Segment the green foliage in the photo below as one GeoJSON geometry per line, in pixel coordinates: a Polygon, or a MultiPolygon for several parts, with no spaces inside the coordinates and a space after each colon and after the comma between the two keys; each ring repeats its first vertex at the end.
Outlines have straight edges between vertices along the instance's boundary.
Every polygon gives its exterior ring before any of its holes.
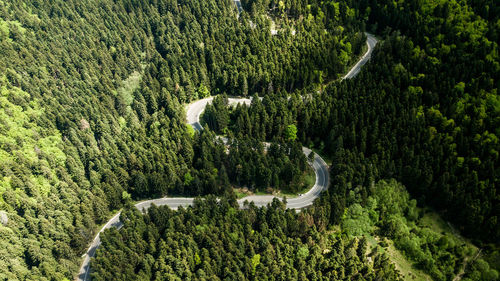
{"type": "MultiPolygon", "coordinates": [[[[298,141],[321,149],[332,160],[332,187],[313,208],[323,224],[339,222],[345,209],[355,203],[363,204],[373,194],[372,183],[380,179],[398,178],[420,202],[444,210],[464,234],[495,242],[499,240],[498,214],[499,140],[500,129],[498,87],[500,68],[498,53],[499,8],[495,1],[370,1],[285,1],[278,10],[279,1],[243,1],[244,11],[237,20],[232,1],[153,1],[147,5],[134,1],[57,1],[49,2],[0,0],[0,206],[10,218],[6,226],[0,226],[0,280],[73,279],[83,252],[99,224],[106,221],[111,210],[122,208],[124,190],[136,199],[174,194],[225,193],[230,181],[267,187],[270,174],[273,187],[300,182],[302,159],[278,150],[273,170],[260,167],[266,163],[260,155],[248,153],[262,140],[284,139],[288,124],[296,124],[298,141]],[[259,93],[265,100],[254,102],[250,108],[241,106],[215,122],[218,131],[231,133],[248,148],[217,159],[225,152],[221,145],[216,152],[185,131],[182,104],[207,93],[195,87],[204,85],[214,94],[245,95],[259,93]],[[313,83],[335,79],[355,58],[365,42],[358,16],[385,39],[357,78],[328,87],[322,92],[305,88],[313,83]],[[269,34],[271,22],[263,13],[273,16],[278,35],[269,34]],[[245,173],[238,172],[238,161],[245,161],[245,173]],[[182,175],[193,174],[188,186],[182,175]],[[298,31],[290,36],[287,30],[298,31]],[[287,165],[276,164],[284,159],[287,165]]],[[[409,206],[404,217],[395,217],[390,206],[380,216],[368,211],[370,221],[383,220],[390,235],[397,237],[410,228],[409,242],[401,240],[422,267],[430,269],[438,280],[451,271],[442,267],[453,259],[439,254],[459,252],[460,248],[441,241],[442,250],[422,250],[422,241],[411,236],[417,213],[409,206]],[[407,228],[397,228],[397,224],[407,224],[407,228]]],[[[199,251],[202,261],[197,277],[213,276],[206,253],[199,251]]],[[[159,264],[168,277],[174,276],[177,268],[170,257],[159,264]]],[[[472,270],[475,279],[496,277],[489,268],[484,275],[480,270],[472,270]]],[[[435,235],[423,230],[416,235],[435,242],[435,235]]],[[[300,279],[292,269],[281,279],[300,279]]],[[[334,266],[335,274],[351,276],[346,270],[334,266]]],[[[154,257],[143,255],[143,264],[154,264],[154,257]]],[[[381,258],[373,266],[386,266],[381,258]]],[[[238,274],[227,278],[240,279],[238,274]]]]}
{"type": "Polygon", "coordinates": [[[197,266],[201,264],[201,259],[198,253],[195,253],[195,265],[197,265],[197,266]]]}
{"type": "Polygon", "coordinates": [[[493,269],[490,268],[489,264],[485,261],[483,259],[479,258],[479,259],[474,260],[469,267],[464,279],[462,280],[480,280],[491,281],[498,280],[499,276],[499,274],[497,270],[493,269]]]}
{"type": "MultiPolygon", "coordinates": [[[[217,169],[216,181],[204,186],[222,186],[216,189],[203,189],[192,171],[193,181],[186,185],[184,177],[194,166],[193,131],[185,132],[183,104],[201,96],[225,92],[234,95],[262,92],[275,88],[295,89],[307,85],[314,79],[313,72],[318,69],[324,70],[325,80],[336,76],[345,67],[335,59],[339,39],[354,41],[359,24],[352,16],[329,22],[327,15],[316,22],[306,23],[297,19],[306,3],[290,5],[298,17],[290,21],[276,19],[278,27],[298,30],[295,36],[269,35],[269,19],[259,16],[252,18],[246,15],[236,19],[232,2],[216,1],[152,2],[146,5],[135,1],[109,1],[91,2],[71,1],[43,3],[28,1],[7,0],[0,3],[0,208],[8,213],[9,223],[0,229],[0,280],[72,280],[88,243],[93,239],[98,226],[107,220],[112,210],[120,209],[130,195],[134,200],[175,194],[199,194],[220,192],[229,186],[229,171],[217,169]],[[349,28],[341,35],[334,33],[334,27],[348,23],[349,28]],[[332,50],[323,56],[324,49],[332,50]]],[[[215,178],[212,167],[197,172],[207,178],[215,178]]],[[[316,7],[323,9],[317,0],[316,7]]]]}
{"type": "Polygon", "coordinates": [[[306,260],[309,255],[310,254],[309,249],[307,246],[303,246],[299,248],[297,252],[297,258],[301,260],[306,260]]]}
{"type": "Polygon", "coordinates": [[[187,172],[184,176],[184,185],[190,185],[192,183],[193,179],[193,178],[189,172],[187,172]]]}
{"type": "Polygon", "coordinates": [[[260,260],[261,258],[260,254],[255,254],[251,259],[252,275],[255,275],[256,267],[260,264],[260,260]]]}
{"type": "Polygon", "coordinates": [[[194,138],[195,132],[195,131],[191,125],[190,124],[186,124],[185,126],[187,134],[192,138],[194,138]]]}
{"type": "Polygon", "coordinates": [[[0,40],[3,40],[8,38],[9,36],[10,30],[9,32],[8,22],[4,21],[1,17],[0,19],[0,40]]]}
{"type": "Polygon", "coordinates": [[[219,134],[223,134],[229,124],[229,117],[228,100],[226,95],[221,95],[216,97],[215,97],[212,103],[206,107],[204,112],[201,118],[202,124],[207,124],[209,128],[219,134]]]}
{"type": "Polygon", "coordinates": [[[140,84],[141,80],[141,73],[137,71],[132,72],[129,77],[123,81],[121,87],[117,89],[117,91],[120,96],[123,100],[126,105],[128,106],[132,105],[134,98],[133,94],[135,90],[137,90],[140,84]]]}
{"type": "Polygon", "coordinates": [[[210,96],[210,93],[208,89],[204,84],[200,84],[200,85],[197,90],[198,98],[201,99],[205,98],[210,96]]]}
{"type": "MultiPolygon", "coordinates": [[[[393,128],[385,134],[396,136],[393,140],[377,141],[381,147],[393,146],[390,156],[376,167],[381,175],[394,175],[403,182],[416,197],[439,209],[446,209],[457,225],[469,235],[485,240],[498,241],[500,234],[497,220],[499,199],[495,191],[498,184],[498,159],[499,143],[487,135],[493,134],[498,138],[500,125],[495,105],[498,95],[498,84],[500,69],[500,58],[498,54],[498,16],[491,15],[487,10],[498,11],[498,4],[481,1],[423,1],[417,5],[412,1],[377,1],[377,5],[364,1],[358,1],[351,5],[367,16],[368,24],[381,34],[389,35],[393,29],[407,38],[400,38],[393,33],[380,47],[377,56],[384,57],[383,62],[373,59],[364,76],[347,86],[350,93],[367,90],[363,97],[369,97],[378,92],[384,101],[391,100],[389,107],[375,105],[381,101],[362,101],[375,109],[364,110],[363,115],[380,116],[390,114],[388,118],[367,118],[377,122],[375,126],[380,133],[388,126],[393,128]],[[425,113],[425,119],[415,120],[409,116],[422,106],[424,110],[417,114],[425,113]],[[391,78],[386,80],[379,75],[389,70],[391,78]],[[384,92],[384,89],[402,89],[398,93],[384,92]],[[412,96],[416,87],[422,88],[417,97],[412,96]],[[399,132],[401,126],[414,133],[399,132]],[[486,145],[481,142],[487,138],[492,141],[486,145]],[[407,92],[406,100],[398,99],[407,92]],[[389,55],[387,50],[399,50],[389,55]],[[406,120],[404,126],[397,120],[406,120]],[[400,113],[390,109],[393,105],[400,113]],[[389,170],[380,166],[392,167],[389,170]]],[[[367,152],[376,154],[379,159],[383,155],[370,148],[367,152]]],[[[375,124],[366,119],[356,124],[375,124]]],[[[355,127],[357,137],[364,126],[355,127]]],[[[344,90],[340,90],[339,96],[344,96],[344,90]]],[[[355,97],[348,98],[351,103],[355,97]]]]}
{"type": "Polygon", "coordinates": [[[294,93],[287,99],[288,94],[282,89],[274,91],[274,96],[267,95],[261,103],[235,110],[231,115],[234,132],[269,140],[276,136],[283,136],[287,124],[296,124],[298,141],[321,148],[329,158],[334,159],[331,170],[332,187],[331,200],[325,202],[332,207],[330,215],[332,223],[338,223],[345,208],[359,200],[365,200],[371,192],[371,183],[375,180],[395,177],[407,186],[410,192],[424,204],[428,204],[440,210],[447,210],[448,218],[468,235],[497,242],[500,236],[497,211],[499,202],[496,190],[498,183],[499,150],[498,87],[498,63],[497,26],[474,15],[465,2],[425,1],[420,5],[412,5],[410,1],[379,3],[369,7],[366,1],[352,3],[363,14],[370,11],[368,18],[372,26],[388,34],[373,53],[371,61],[357,78],[327,87],[325,91],[311,95],[307,90],[297,91],[304,99],[294,98],[294,93]],[[399,29],[405,36],[399,36],[397,32],[389,33],[390,29],[399,29]]]}
{"type": "MultiPolygon", "coordinates": [[[[355,240],[318,231],[316,227],[309,226],[303,211],[299,215],[292,210],[286,210],[280,201],[275,201],[267,208],[257,208],[251,205],[245,210],[235,208],[235,202],[222,198],[218,203],[213,196],[203,200],[197,200],[194,206],[173,211],[165,207],[152,207],[143,215],[133,207],[125,209],[122,215],[124,225],[119,231],[115,229],[107,230],[101,236],[102,243],[91,265],[94,271],[91,276],[93,280],[119,279],[124,280],[154,280],[160,276],[172,280],[200,279],[265,280],[271,277],[280,280],[297,280],[301,277],[305,280],[401,280],[395,268],[384,255],[379,253],[371,253],[372,263],[361,262],[366,258],[365,247],[355,240]],[[234,239],[233,234],[237,235],[238,239],[234,239]]],[[[319,220],[313,219],[312,224],[320,225],[319,220]]]]}
{"type": "Polygon", "coordinates": [[[344,217],[342,220],[342,228],[348,235],[353,236],[361,236],[364,234],[369,234],[373,232],[374,222],[370,219],[369,210],[364,209],[360,204],[354,204],[348,208],[344,217]]]}
{"type": "Polygon", "coordinates": [[[231,185],[246,187],[252,191],[267,192],[270,187],[288,193],[296,193],[312,186],[309,176],[313,174],[312,169],[308,163],[300,144],[296,142],[292,143],[274,142],[270,143],[268,148],[264,150],[264,145],[261,141],[246,137],[238,138],[229,137],[226,144],[216,138],[214,133],[209,130],[204,130],[195,136],[193,149],[195,153],[193,161],[193,168],[190,172],[190,182],[184,182],[185,190],[190,190],[192,195],[218,194],[231,193],[231,185]]]}
{"type": "Polygon", "coordinates": [[[285,136],[286,140],[291,141],[295,141],[297,137],[297,127],[295,125],[291,124],[292,125],[288,125],[285,131],[285,136]]]}
{"type": "MultiPolygon", "coordinates": [[[[379,235],[392,239],[395,245],[417,268],[421,269],[437,280],[448,280],[453,279],[464,260],[473,258],[472,254],[468,253],[468,246],[450,232],[445,233],[435,226],[429,226],[425,224],[423,219],[418,219],[415,200],[409,200],[409,194],[402,185],[393,180],[389,182],[381,181],[375,184],[373,195],[367,199],[367,203],[364,207],[357,203],[350,206],[342,220],[342,231],[352,236],[366,235],[371,236],[379,235]],[[373,211],[377,215],[372,215],[373,211]]],[[[489,266],[487,262],[481,271],[486,275],[490,274],[489,266]]]]}
{"type": "MultiPolygon", "coordinates": [[[[16,87],[9,87],[4,79],[0,85],[2,94],[0,97],[0,131],[4,133],[0,137],[0,153],[1,161],[0,168],[5,169],[14,169],[19,168],[21,164],[25,163],[42,169],[39,174],[28,171],[23,174],[23,178],[33,184],[34,192],[40,192],[47,197],[51,189],[51,185],[59,185],[59,180],[54,169],[58,166],[64,165],[66,159],[66,155],[61,149],[61,134],[56,130],[52,130],[52,135],[47,135],[48,131],[34,121],[43,113],[36,101],[32,102],[24,108],[11,102],[18,99],[23,99],[29,97],[27,93],[16,87]]],[[[6,174],[1,182],[0,196],[6,191],[11,189],[11,181],[14,176],[18,180],[18,176],[12,173],[6,174]]],[[[22,192],[24,196],[28,195],[22,192]]]]}
{"type": "MultiPolygon", "coordinates": [[[[66,164],[67,156],[63,149],[63,145],[60,132],[52,127],[44,125],[40,118],[44,112],[37,99],[30,99],[29,94],[17,87],[10,84],[4,76],[0,81],[0,209],[5,210],[10,221],[4,226],[0,225],[1,255],[7,258],[0,261],[0,277],[13,280],[20,278],[36,278],[42,274],[57,276],[62,279],[64,275],[55,273],[56,271],[63,272],[65,267],[71,264],[69,246],[56,243],[37,231],[39,229],[48,234],[52,231],[59,231],[58,239],[69,244],[71,237],[69,233],[72,227],[70,222],[66,219],[56,219],[69,214],[65,214],[50,207],[58,204],[59,189],[64,186],[64,179],[65,175],[60,173],[60,167],[66,164]],[[52,215],[46,219],[44,215],[39,217],[33,212],[34,208],[52,215]],[[27,239],[20,239],[19,235],[25,231],[27,239]],[[54,253],[58,253],[57,260],[51,258],[54,253]],[[26,245],[30,245],[28,250],[24,251],[26,245]],[[37,269],[33,271],[26,270],[27,268],[37,269]],[[4,271],[9,268],[9,272],[4,271]]],[[[76,200],[68,198],[67,203],[72,203],[76,200]]]]}
{"type": "Polygon", "coordinates": [[[127,201],[131,199],[131,196],[128,192],[124,191],[122,193],[122,199],[123,201],[127,201]]]}

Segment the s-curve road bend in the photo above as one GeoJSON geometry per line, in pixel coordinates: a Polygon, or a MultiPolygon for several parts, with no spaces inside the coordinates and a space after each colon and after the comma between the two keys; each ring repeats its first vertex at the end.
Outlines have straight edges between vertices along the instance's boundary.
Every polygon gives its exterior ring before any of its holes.
{"type": "MultiPolygon", "coordinates": [[[[287,200],[287,208],[300,209],[312,205],[313,201],[318,197],[322,191],[328,188],[329,180],[328,166],[322,158],[315,153],[314,160],[311,164],[315,172],[316,177],[316,181],[313,187],[306,193],[299,197],[287,200]]],[[[119,218],[121,212],[118,212],[103,226],[89,246],[88,250],[83,256],[83,260],[76,280],[83,281],[90,280],[90,261],[101,243],[99,234],[106,229],[113,227],[120,228],[122,225],[119,218]]],[[[176,209],[180,206],[188,206],[193,204],[194,198],[169,198],[165,197],[141,202],[134,205],[140,210],[146,211],[153,203],[158,206],[167,205],[172,209],[176,209]]],[[[192,103],[187,108],[187,123],[191,125],[196,131],[202,129],[199,119],[207,104],[212,103],[213,97],[209,97],[192,103]]],[[[377,42],[375,37],[367,33],[367,40],[368,50],[358,62],[342,79],[353,78],[358,74],[362,66],[370,59],[373,48],[377,42]]],[[[257,206],[264,206],[271,202],[275,197],[271,195],[254,195],[238,200],[238,204],[243,207],[245,201],[252,202],[257,206]]],[[[243,103],[248,105],[251,104],[251,99],[245,98],[229,98],[229,104],[243,103]]],[[[311,151],[310,149],[303,147],[303,151],[307,156],[311,151]]]]}

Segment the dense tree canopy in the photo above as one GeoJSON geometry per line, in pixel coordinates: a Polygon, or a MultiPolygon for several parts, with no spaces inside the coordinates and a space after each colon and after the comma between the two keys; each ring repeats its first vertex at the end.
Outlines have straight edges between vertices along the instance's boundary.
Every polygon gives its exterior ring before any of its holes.
{"type": "Polygon", "coordinates": [[[310,215],[285,209],[284,205],[278,201],[273,202],[268,208],[251,206],[246,210],[238,209],[235,204],[224,199],[217,203],[214,197],[209,197],[205,200],[198,200],[192,208],[173,211],[166,207],[152,207],[144,217],[134,206],[127,207],[121,216],[124,226],[119,230],[113,229],[104,233],[102,245],[98,250],[97,258],[92,262],[94,280],[109,280],[113,279],[128,280],[184,280],[188,279],[201,280],[373,280],[400,280],[399,274],[384,255],[367,249],[366,244],[360,243],[358,239],[328,234],[324,231],[318,231],[314,220],[310,215]]]}
{"type": "Polygon", "coordinates": [[[375,179],[394,177],[404,183],[419,200],[442,210],[463,230],[473,237],[497,242],[500,236],[498,221],[500,213],[500,196],[497,192],[500,172],[499,157],[500,100],[497,93],[500,71],[497,42],[492,41],[497,26],[478,17],[463,3],[424,3],[414,6],[410,1],[395,5],[359,3],[361,12],[369,15],[369,20],[386,38],[375,51],[371,61],[357,79],[331,84],[320,94],[309,95],[307,89],[299,91],[302,97],[282,91],[266,96],[261,102],[255,101],[250,108],[241,107],[234,112],[229,123],[235,123],[234,132],[256,136],[263,140],[280,134],[291,124],[297,124],[299,140],[307,145],[313,144],[330,156],[333,161],[331,172],[334,186],[332,194],[332,222],[337,223],[346,206],[349,192],[353,189],[364,201],[371,192],[367,189],[375,179]],[[397,32],[391,32],[389,27],[406,32],[404,37],[397,32]],[[415,17],[415,21],[407,21],[415,17]]]}
{"type": "MultiPolygon", "coordinates": [[[[373,194],[367,199],[365,204],[354,203],[349,206],[341,220],[342,230],[351,236],[359,236],[363,235],[376,238],[381,242],[377,243],[387,249],[387,238],[412,262],[414,267],[425,272],[435,280],[453,280],[459,275],[463,261],[477,259],[478,250],[471,245],[467,245],[465,240],[452,234],[433,227],[431,223],[435,223],[432,217],[423,210],[418,208],[416,200],[411,200],[409,195],[403,186],[392,179],[390,182],[380,181],[373,188],[373,194]]],[[[485,275],[498,276],[498,271],[489,268],[487,262],[488,268],[480,273],[485,275]]],[[[496,280],[496,278],[484,278],[480,280],[496,280]]],[[[404,277],[410,279],[411,273],[404,277]]]]}
{"type": "MultiPolygon", "coordinates": [[[[314,146],[331,160],[331,189],[315,203],[311,214],[319,228],[341,223],[346,211],[356,204],[365,208],[376,192],[373,187],[379,179],[396,178],[421,204],[433,206],[451,220],[459,230],[495,251],[500,240],[500,63],[498,49],[500,23],[498,1],[242,0],[244,11],[239,15],[231,0],[0,1],[0,280],[72,280],[82,255],[100,225],[131,199],[171,195],[232,194],[229,183],[247,185],[256,189],[269,186],[299,190],[307,166],[299,145],[314,146]],[[185,125],[183,104],[213,94],[255,96],[250,107],[207,111],[207,128],[230,137],[229,155],[211,132],[195,133],[185,125]],[[355,80],[336,80],[363,52],[365,27],[383,38],[369,63],[355,80]],[[260,141],[274,141],[266,158],[260,141]]],[[[320,258],[322,249],[309,247],[321,240],[345,246],[355,241],[310,229],[312,244],[280,225],[284,264],[274,265],[264,252],[243,252],[229,265],[248,278],[277,268],[286,277],[295,273],[311,277],[316,268],[301,267],[305,257],[322,259],[333,269],[322,273],[373,279],[380,273],[381,278],[396,278],[385,258],[377,258],[371,269],[358,261],[364,255],[348,251],[350,259],[332,250],[332,256],[320,258]]],[[[141,273],[149,278],[154,269],[174,274],[225,276],[213,252],[181,256],[167,248],[163,264],[144,258],[141,273]],[[209,257],[219,272],[204,270],[209,257]],[[188,262],[188,270],[172,273],[171,270],[188,262]]],[[[463,277],[475,280],[495,279],[495,258],[476,259],[463,277]]],[[[181,252],[201,248],[176,244],[158,235],[148,242],[149,253],[163,254],[156,250],[169,245],[181,252]]],[[[243,220],[226,221],[240,237],[257,224],[243,220]]],[[[182,225],[183,217],[192,210],[177,214],[165,209],[171,225],[182,225]]],[[[241,247],[227,232],[220,241],[228,247],[241,247]]],[[[449,276],[447,265],[427,263],[429,271],[442,268],[443,276],[449,276]]],[[[297,216],[276,207],[269,210],[294,221],[297,216]]],[[[136,233],[133,227],[108,234],[111,242],[114,236],[136,233]]],[[[150,219],[130,211],[131,221],[140,224],[150,219]]],[[[206,229],[222,233],[213,222],[199,232],[209,235],[206,229]]],[[[276,236],[265,232],[259,238],[271,240],[276,236]]],[[[184,235],[183,232],[161,232],[166,235],[184,235]]],[[[458,248],[450,248],[461,258],[458,248]]]]}
{"type": "MultiPolygon", "coordinates": [[[[29,1],[9,0],[0,2],[0,206],[2,217],[0,228],[0,279],[71,280],[78,268],[80,256],[94,236],[98,227],[132,195],[134,199],[177,193],[194,194],[189,175],[195,164],[192,132],[185,127],[182,103],[217,93],[249,95],[255,92],[268,93],[280,88],[294,89],[319,81],[318,70],[327,79],[336,79],[356,57],[364,40],[358,31],[360,25],[353,14],[335,18],[324,15],[322,2],[300,3],[304,16],[295,20],[275,18],[274,23],[263,14],[243,12],[239,17],[232,1],[64,1],[29,1]]],[[[196,173],[209,175],[212,171],[196,169],[196,173]]],[[[192,172],[193,183],[197,176],[192,172]]]]}
{"type": "Polygon", "coordinates": [[[265,192],[269,190],[293,193],[312,187],[314,180],[314,174],[302,150],[300,143],[294,142],[273,142],[265,144],[258,140],[247,138],[235,138],[229,137],[225,143],[212,132],[207,130],[196,135],[193,144],[194,155],[192,169],[185,174],[183,184],[176,193],[182,194],[197,195],[232,193],[231,186],[246,187],[251,191],[258,191],[265,192]]]}

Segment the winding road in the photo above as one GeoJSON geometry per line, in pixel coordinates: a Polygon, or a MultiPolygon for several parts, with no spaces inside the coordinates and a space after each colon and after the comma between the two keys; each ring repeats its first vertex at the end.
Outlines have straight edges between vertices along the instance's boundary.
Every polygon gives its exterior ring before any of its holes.
{"type": "MultiPolygon", "coordinates": [[[[295,198],[287,199],[287,208],[294,209],[300,209],[310,206],[323,190],[327,189],[329,184],[329,178],[328,167],[325,161],[318,155],[314,152],[314,160],[311,164],[315,172],[316,177],[316,181],[313,187],[306,193],[299,197],[295,198]]],[[[90,280],[90,261],[101,243],[100,238],[100,233],[107,229],[112,227],[121,228],[122,224],[119,217],[121,212],[118,212],[102,227],[90,245],[86,253],[82,256],[83,260],[79,273],[75,280],[84,281],[90,280]]],[[[144,201],[136,204],[135,207],[144,212],[153,205],[160,206],[167,205],[174,210],[181,206],[185,207],[193,204],[194,198],[171,198],[166,197],[144,201]]],[[[194,129],[198,131],[203,129],[200,123],[200,116],[207,105],[212,102],[213,97],[209,97],[192,103],[187,106],[187,123],[191,125],[194,129]]],[[[367,40],[368,50],[350,71],[341,79],[349,79],[355,77],[359,72],[362,66],[370,59],[373,48],[377,42],[374,36],[367,34],[367,40]]],[[[245,201],[252,202],[257,206],[265,206],[273,201],[276,197],[272,195],[251,195],[238,200],[238,204],[243,207],[245,201]]],[[[244,98],[228,98],[230,105],[240,103],[251,105],[251,99],[244,98]]],[[[311,151],[309,148],[303,147],[303,151],[305,155],[309,155],[311,151]]]]}

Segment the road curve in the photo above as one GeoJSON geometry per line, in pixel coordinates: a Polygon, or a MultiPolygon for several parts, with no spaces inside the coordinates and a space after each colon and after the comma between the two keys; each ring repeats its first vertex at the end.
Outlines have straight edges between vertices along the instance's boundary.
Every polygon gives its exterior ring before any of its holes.
{"type": "Polygon", "coordinates": [[[373,49],[377,43],[377,39],[372,35],[368,33],[365,33],[367,37],[367,41],[366,42],[368,49],[358,62],[353,66],[350,70],[342,79],[342,80],[346,79],[350,79],[356,76],[360,71],[362,67],[365,64],[370,60],[373,49]]]}
{"type": "MultiPolygon", "coordinates": [[[[328,164],[318,155],[314,152],[314,161],[310,163],[314,170],[316,177],[316,181],[313,187],[306,193],[297,198],[287,199],[287,208],[299,209],[310,206],[323,190],[327,189],[329,182],[328,164]]],[[[187,123],[191,125],[196,130],[201,130],[200,117],[207,105],[213,101],[213,97],[209,97],[204,99],[196,101],[188,105],[186,117],[187,117],[187,123]]],[[[252,202],[257,206],[265,206],[273,201],[273,199],[278,197],[271,195],[251,195],[238,200],[240,207],[242,207],[245,201],[252,202]]],[[[247,98],[228,98],[228,105],[242,104],[251,105],[251,99],[247,98]]],[[[303,153],[307,156],[313,151],[303,146],[303,153]]]]}
{"type": "MultiPolygon", "coordinates": [[[[214,97],[203,98],[192,103],[187,106],[186,119],[188,124],[192,126],[197,131],[203,129],[199,121],[200,116],[204,111],[207,104],[211,103],[214,97]]],[[[228,98],[229,105],[234,105],[239,103],[249,105],[251,104],[251,98],[228,98]]]]}
{"type": "MultiPolygon", "coordinates": [[[[328,167],[326,163],[320,156],[315,153],[314,161],[311,164],[315,172],[316,177],[316,181],[313,187],[306,193],[299,197],[295,198],[287,199],[287,208],[294,209],[300,209],[312,205],[313,201],[318,197],[322,191],[328,188],[329,182],[329,178],[328,167]]],[[[78,275],[74,280],[85,281],[90,280],[90,261],[101,243],[100,238],[100,233],[106,229],[113,227],[121,228],[122,224],[119,219],[120,213],[118,212],[102,227],[90,245],[87,251],[82,257],[84,258],[78,275]]],[[[193,204],[194,198],[169,198],[168,197],[144,201],[135,205],[139,210],[146,211],[150,206],[154,204],[158,206],[167,205],[172,209],[176,209],[181,206],[188,206],[193,204]]],[[[189,104],[187,110],[187,123],[191,125],[196,131],[202,129],[199,119],[207,104],[212,103],[213,97],[209,97],[189,104]]],[[[367,39],[368,50],[356,64],[342,79],[349,79],[355,77],[359,72],[362,66],[370,59],[373,48],[377,43],[376,39],[373,35],[366,33],[367,39]]],[[[276,197],[271,195],[254,195],[238,200],[238,204],[242,207],[245,201],[252,202],[257,206],[264,206],[271,202],[276,197]]],[[[238,103],[251,104],[251,99],[245,98],[228,98],[230,105],[238,103]]],[[[312,151],[304,146],[303,151],[307,156],[312,151]]]]}

